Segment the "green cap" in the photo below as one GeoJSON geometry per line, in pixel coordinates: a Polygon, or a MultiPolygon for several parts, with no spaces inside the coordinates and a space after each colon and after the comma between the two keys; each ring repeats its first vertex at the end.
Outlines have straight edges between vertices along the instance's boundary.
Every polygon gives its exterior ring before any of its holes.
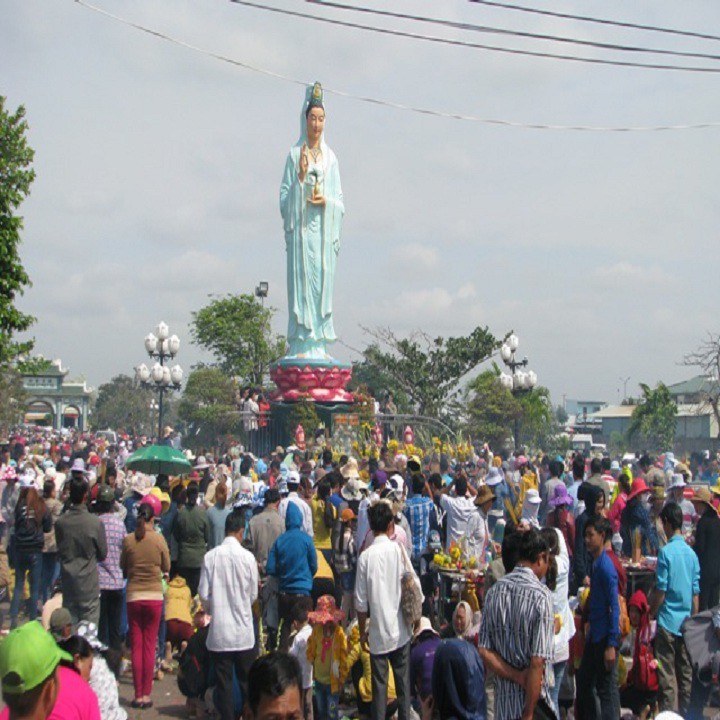
{"type": "Polygon", "coordinates": [[[61,660],[72,662],[72,657],[60,649],[53,638],[38,621],[31,621],[10,632],[0,646],[0,678],[3,693],[17,695],[22,694],[36,687],[51,675],[61,660]]]}

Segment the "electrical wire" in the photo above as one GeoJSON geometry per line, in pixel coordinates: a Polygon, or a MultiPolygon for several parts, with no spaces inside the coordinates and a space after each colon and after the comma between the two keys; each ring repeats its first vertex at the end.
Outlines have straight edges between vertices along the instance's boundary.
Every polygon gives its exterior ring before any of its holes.
{"type": "MultiPolygon", "coordinates": [[[[481,117],[441,111],[433,109],[410,106],[395,102],[359,95],[325,86],[325,92],[336,96],[383,107],[439,118],[475,122],[489,125],[522,129],[620,133],[629,132],[649,132],[720,128],[720,121],[707,122],[691,124],[645,126],[614,126],[569,125],[529,123],[481,117]]],[[[308,85],[307,81],[291,77],[193,45],[169,35],[118,16],[83,0],[74,0],[75,4],[102,15],[126,26],[165,41],[225,63],[253,72],[304,87],[308,85]]]]}
{"type": "Polygon", "coordinates": [[[666,34],[716,41],[720,41],[720,36],[692,31],[688,31],[651,25],[611,20],[589,16],[585,16],[527,7],[493,0],[468,0],[472,3],[527,13],[591,23],[666,34]]]}
{"type": "Polygon", "coordinates": [[[642,63],[629,61],[582,57],[571,55],[517,49],[438,37],[385,28],[354,22],[325,17],[288,9],[280,8],[246,0],[230,0],[230,2],[243,6],[292,17],[298,17],[332,25],[373,32],[390,36],[426,41],[446,45],[497,52],[514,55],[561,60],[600,65],[614,66],[673,71],[680,71],[700,73],[720,73],[720,67],[669,65],[654,63],[642,63]]]}
{"type": "Polygon", "coordinates": [[[675,50],[609,43],[552,35],[507,29],[493,26],[475,24],[403,13],[361,6],[344,4],[327,0],[306,0],[306,2],[322,7],[411,21],[418,22],[461,30],[556,42],[623,52],[643,53],[714,60],[720,60],[720,55],[699,52],[675,50]]]}

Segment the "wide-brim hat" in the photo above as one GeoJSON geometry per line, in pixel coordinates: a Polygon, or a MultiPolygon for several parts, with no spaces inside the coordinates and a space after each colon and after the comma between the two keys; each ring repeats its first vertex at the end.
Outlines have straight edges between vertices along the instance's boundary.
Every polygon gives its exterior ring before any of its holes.
{"type": "Polygon", "coordinates": [[[701,487],[696,489],[692,498],[691,499],[693,503],[703,503],[707,505],[714,511],[716,511],[716,509],[712,503],[712,494],[708,488],[704,487],[701,487]]]}
{"type": "Polygon", "coordinates": [[[480,506],[486,503],[486,502],[494,500],[495,496],[491,489],[487,485],[483,485],[479,487],[477,495],[474,501],[475,506],[480,506]]]}
{"type": "Polygon", "coordinates": [[[152,486],[152,482],[149,476],[142,473],[138,473],[133,476],[130,482],[130,487],[133,492],[145,496],[149,493],[152,486]]]}
{"type": "Polygon", "coordinates": [[[531,504],[535,505],[539,505],[542,501],[538,491],[533,488],[529,488],[525,493],[524,500],[531,504]]]}
{"type": "Polygon", "coordinates": [[[84,460],[79,457],[74,460],[70,469],[70,473],[79,473],[86,474],[86,468],[84,460]]]}
{"type": "Polygon", "coordinates": [[[438,636],[440,635],[433,627],[429,618],[422,616],[413,634],[413,639],[417,639],[423,632],[429,631],[438,636]]]}
{"type": "Polygon", "coordinates": [[[407,468],[413,472],[419,472],[421,469],[421,458],[417,455],[412,455],[407,461],[407,468]]]}
{"type": "Polygon", "coordinates": [[[682,474],[677,473],[672,475],[672,479],[668,488],[670,490],[678,488],[683,488],[687,486],[687,485],[682,474]]]}
{"type": "Polygon", "coordinates": [[[359,472],[358,461],[352,457],[348,459],[346,464],[341,467],[340,471],[342,476],[347,479],[358,478],[360,477],[359,472]]]}
{"type": "Polygon", "coordinates": [[[633,481],[630,494],[628,496],[628,502],[641,494],[651,491],[644,479],[638,477],[633,481]]]}
{"type": "Polygon", "coordinates": [[[150,489],[149,494],[157,498],[161,503],[163,513],[168,511],[170,507],[171,503],[171,499],[167,492],[162,491],[159,487],[155,486],[150,489]]]}
{"type": "Polygon", "coordinates": [[[360,480],[357,478],[350,478],[341,489],[340,493],[343,498],[348,501],[357,501],[361,499],[362,495],[360,487],[360,480]]]}
{"type": "Polygon", "coordinates": [[[308,621],[313,625],[317,624],[322,625],[329,622],[336,623],[342,622],[345,618],[345,612],[336,607],[335,597],[328,595],[323,595],[318,599],[315,611],[308,613],[308,621]]]}
{"type": "Polygon", "coordinates": [[[562,505],[573,505],[573,500],[564,484],[556,486],[553,493],[553,497],[548,502],[549,506],[556,508],[562,505]]]}
{"type": "Polygon", "coordinates": [[[485,484],[490,487],[493,487],[500,484],[504,480],[503,476],[501,472],[497,467],[493,466],[488,473],[485,479],[485,484]]]}
{"type": "Polygon", "coordinates": [[[207,460],[205,456],[198,456],[195,463],[194,468],[196,470],[203,470],[209,468],[211,464],[207,460]]]}

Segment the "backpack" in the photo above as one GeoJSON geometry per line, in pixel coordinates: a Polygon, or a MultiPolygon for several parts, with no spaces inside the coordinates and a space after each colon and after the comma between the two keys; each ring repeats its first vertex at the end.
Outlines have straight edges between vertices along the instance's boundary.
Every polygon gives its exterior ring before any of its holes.
{"type": "Polygon", "coordinates": [[[207,674],[210,663],[209,653],[206,645],[209,628],[205,627],[199,629],[188,642],[187,646],[180,657],[179,661],[177,681],[179,689],[184,696],[191,698],[202,697],[207,689],[208,685],[208,679],[207,674]]]}
{"type": "Polygon", "coordinates": [[[633,660],[633,665],[630,671],[630,677],[634,688],[644,692],[658,692],[657,664],[655,661],[652,643],[649,638],[649,630],[646,626],[637,630],[633,660]]]}
{"type": "Polygon", "coordinates": [[[713,611],[717,612],[718,608],[714,610],[707,610],[686,618],[681,627],[682,634],[686,648],[690,658],[694,673],[703,685],[707,685],[718,682],[718,671],[720,667],[720,643],[712,621],[713,611]]]}

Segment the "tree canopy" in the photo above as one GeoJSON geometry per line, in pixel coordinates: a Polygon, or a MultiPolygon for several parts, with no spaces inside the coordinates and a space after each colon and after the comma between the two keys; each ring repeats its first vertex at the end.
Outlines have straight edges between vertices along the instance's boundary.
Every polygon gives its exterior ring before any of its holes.
{"type": "Polygon", "coordinates": [[[156,430],[152,423],[151,410],[151,401],[154,396],[153,392],[142,387],[135,379],[123,374],[113,377],[110,381],[99,386],[92,418],[93,426],[97,429],[107,428],[120,429],[141,433],[154,434],[156,430]]]}
{"type": "Polygon", "coordinates": [[[26,134],[28,127],[25,117],[25,109],[21,105],[13,114],[5,108],[6,98],[0,95],[0,263],[2,267],[0,274],[0,367],[12,362],[18,355],[31,352],[33,341],[17,342],[13,337],[18,333],[28,330],[36,319],[16,308],[16,298],[31,284],[29,277],[22,264],[19,253],[23,220],[15,211],[28,195],[35,176],[32,166],[34,152],[27,142],[26,134]]]}
{"type": "Polygon", "coordinates": [[[708,333],[706,339],[700,343],[696,350],[684,356],[683,365],[699,369],[705,377],[705,388],[700,392],[701,400],[708,403],[714,415],[720,437],[720,334],[708,333]]]}
{"type": "Polygon", "coordinates": [[[238,294],[214,298],[210,304],[198,311],[192,313],[191,334],[192,341],[212,354],[218,367],[228,375],[238,378],[240,382],[260,386],[268,373],[270,365],[284,355],[286,345],[284,337],[272,333],[271,322],[274,309],[263,307],[251,294],[238,294]]]}
{"type": "Polygon", "coordinates": [[[187,380],[178,410],[179,418],[188,424],[188,443],[193,446],[213,444],[219,436],[239,427],[240,417],[234,402],[235,394],[235,387],[232,380],[218,367],[200,367],[192,370],[187,380]]]}
{"type": "Polygon", "coordinates": [[[634,409],[627,432],[628,439],[643,449],[662,452],[672,449],[676,430],[676,420],[677,406],[668,389],[663,383],[659,383],[654,390],[642,382],[640,386],[643,396],[641,402],[634,409]]]}
{"type": "Polygon", "coordinates": [[[447,411],[457,398],[463,378],[476,367],[491,356],[500,344],[492,335],[487,328],[477,327],[467,337],[431,338],[426,334],[419,332],[408,338],[398,338],[389,328],[370,332],[376,341],[367,347],[363,354],[366,362],[393,380],[399,389],[406,394],[418,414],[436,417],[447,411]]]}

